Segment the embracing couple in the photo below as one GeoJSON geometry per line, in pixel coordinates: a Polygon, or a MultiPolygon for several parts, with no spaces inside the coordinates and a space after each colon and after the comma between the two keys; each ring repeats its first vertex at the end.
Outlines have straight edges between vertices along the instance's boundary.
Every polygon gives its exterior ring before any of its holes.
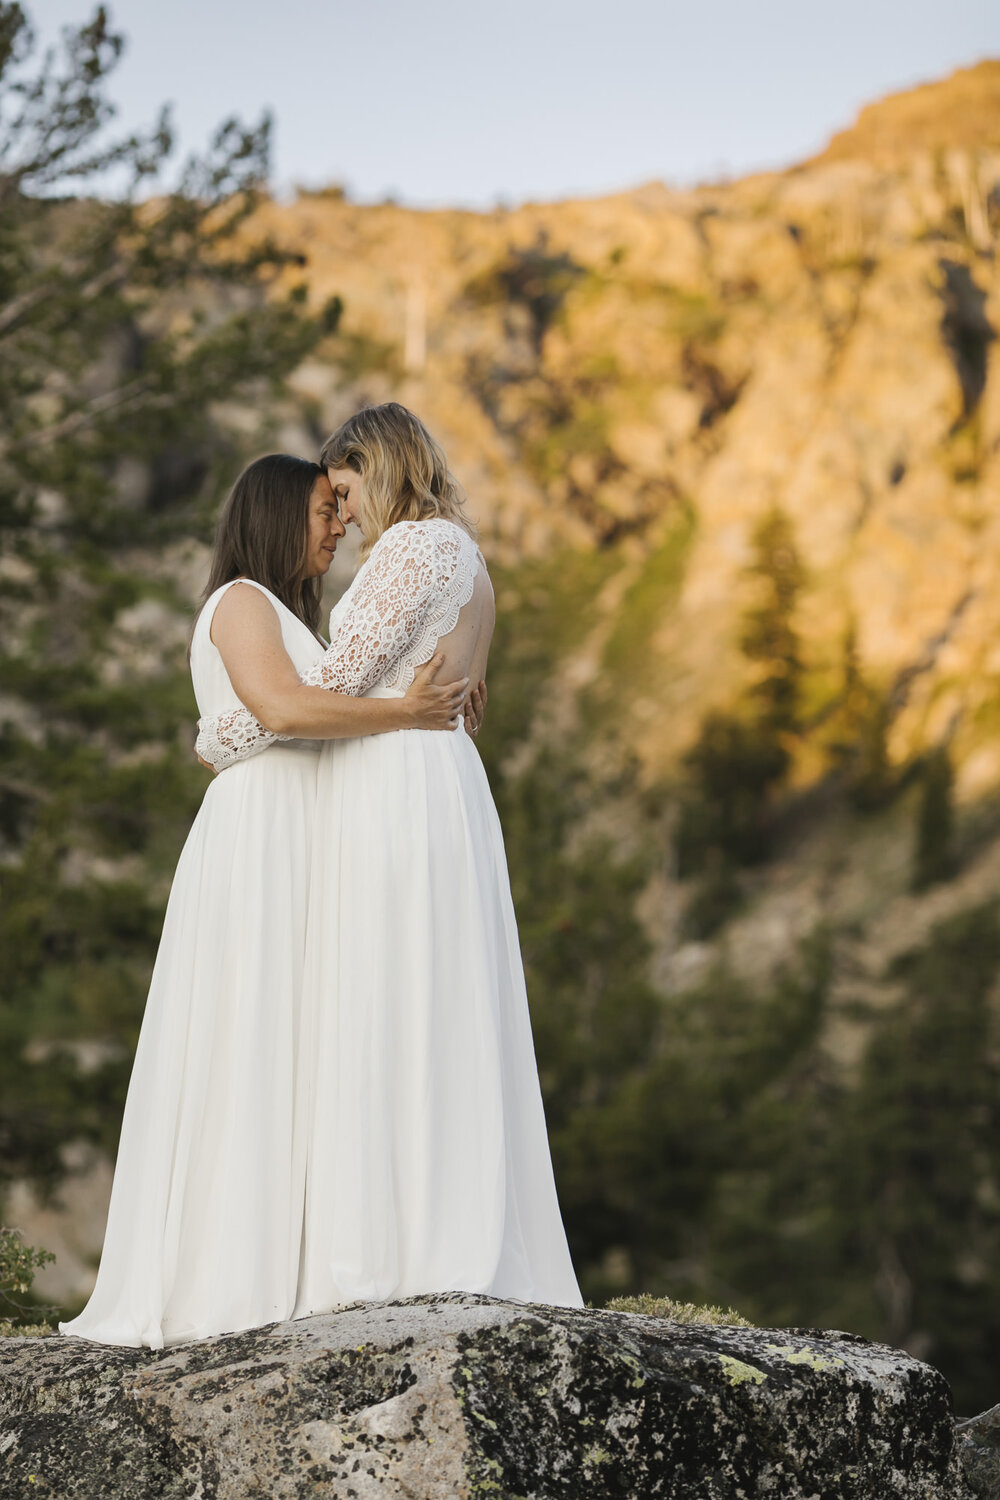
{"type": "Polygon", "coordinates": [[[200,715],[197,753],[217,771],[177,864],[130,1084],[100,1270],[88,1307],[61,1331],[110,1344],[156,1347],[320,1312],[351,1302],[457,1290],[574,1306],[582,1305],[556,1199],[500,824],[476,748],[495,605],[487,570],[444,453],[415,415],[395,403],[359,411],[326,442],[319,465],[282,454],[259,459],[238,479],[221,517],[208,588],[192,634],[191,669],[200,715]],[[329,619],[329,647],[318,633],[321,582],[348,523],[364,535],[364,563],[329,619]]]}

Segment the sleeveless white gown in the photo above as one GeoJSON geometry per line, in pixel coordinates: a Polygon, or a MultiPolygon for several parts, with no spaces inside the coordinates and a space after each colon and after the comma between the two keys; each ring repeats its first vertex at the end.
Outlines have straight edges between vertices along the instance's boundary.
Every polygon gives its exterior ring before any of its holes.
{"type": "MultiPolygon", "coordinates": [[[[128,1092],[101,1263],[94,1293],[80,1316],[61,1326],[62,1332],[110,1344],[152,1347],[260,1325],[292,1316],[298,1287],[307,1137],[296,1111],[304,1098],[299,1073],[301,1008],[308,886],[319,744],[295,740],[244,761],[209,785],[175,872],[128,1092]]],[[[192,635],[191,671],[201,714],[221,714],[240,705],[210,634],[211,618],[228,584],[207,600],[192,635]]],[[[304,624],[263,588],[279,616],[285,648],[299,671],[311,666],[323,649],[304,624]]]]}
{"type": "MultiPolygon", "coordinates": [[[[461,724],[452,732],[403,731],[325,744],[319,764],[303,1008],[302,1104],[308,1131],[303,1249],[296,1316],[347,1303],[454,1289],[571,1306],[582,1305],[556,1197],[500,823],[478,753],[461,724]]],[[[331,649],[303,675],[303,680],[357,695],[401,695],[444,636],[453,630],[485,564],[469,535],[448,521],[401,522],[384,533],[331,617],[331,649]]],[[[244,708],[203,722],[198,751],[219,767],[269,757],[259,753],[272,738],[244,708]]]]}

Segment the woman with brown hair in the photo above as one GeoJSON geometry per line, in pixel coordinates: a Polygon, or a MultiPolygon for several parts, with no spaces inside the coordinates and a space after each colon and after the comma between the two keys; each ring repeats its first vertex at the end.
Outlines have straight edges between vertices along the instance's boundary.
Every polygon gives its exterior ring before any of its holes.
{"type": "MultiPolygon", "coordinates": [[[[341,740],[324,748],[319,762],[303,1003],[303,1085],[310,1095],[302,1262],[296,1313],[303,1315],[349,1302],[454,1290],[570,1305],[581,1305],[555,1192],[500,824],[473,740],[460,723],[439,732],[341,740]]],[[[302,674],[305,683],[371,700],[399,702],[421,664],[441,654],[445,675],[483,679],[494,623],[493,591],[461,491],[439,446],[412,412],[394,403],[359,411],[332,436],[320,455],[344,520],[360,526],[368,556],[330,618],[331,648],[302,674]]],[[[242,708],[200,721],[199,752],[217,768],[238,767],[272,741],[275,724],[242,708]]]]}
{"type": "MultiPolygon", "coordinates": [[[[279,743],[211,782],[180,857],[167,908],[127,1099],[104,1247],[96,1288],[85,1310],[62,1331],[107,1343],[154,1347],[290,1317],[297,1298],[308,1141],[301,1040],[308,881],[315,819],[319,739],[279,743]]],[[[191,671],[200,713],[221,714],[247,700],[278,704],[278,729],[330,739],[414,728],[443,730],[455,722],[466,693],[465,680],[438,688],[433,661],[407,697],[376,701],[302,685],[298,677],[324,655],[317,631],[322,581],[344,530],[328,478],[318,465],[287,455],[270,455],[250,465],[237,480],[220,519],[209,581],[191,642],[191,671]]]]}

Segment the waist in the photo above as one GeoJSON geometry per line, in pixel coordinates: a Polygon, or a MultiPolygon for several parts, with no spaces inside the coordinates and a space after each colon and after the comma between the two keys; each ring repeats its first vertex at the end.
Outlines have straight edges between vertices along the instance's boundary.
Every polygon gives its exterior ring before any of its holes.
{"type": "MultiPolygon", "coordinates": [[[[361,696],[368,699],[402,698],[406,696],[405,691],[382,684],[377,684],[361,696]]],[[[410,734],[414,733],[421,734],[432,732],[464,732],[464,725],[463,716],[459,715],[452,730],[438,731],[430,731],[422,729],[415,729],[396,731],[401,733],[410,734]]]]}
{"type": "Polygon", "coordinates": [[[319,754],[325,741],[317,739],[291,739],[287,740],[278,740],[268,747],[262,754],[269,756],[285,751],[300,755],[319,754]]]}

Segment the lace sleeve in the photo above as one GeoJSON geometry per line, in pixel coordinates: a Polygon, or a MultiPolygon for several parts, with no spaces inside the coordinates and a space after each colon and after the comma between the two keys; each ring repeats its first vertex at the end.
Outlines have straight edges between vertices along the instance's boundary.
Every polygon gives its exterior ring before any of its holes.
{"type": "Polygon", "coordinates": [[[260,753],[276,742],[293,738],[266,730],[245,707],[219,715],[202,718],[198,722],[199,733],[195,745],[196,753],[217,771],[260,753]]]}
{"type": "MultiPolygon", "coordinates": [[[[363,574],[359,575],[327,652],[302,675],[302,682],[359,696],[387,676],[420,638],[427,611],[441,584],[457,566],[460,542],[445,535],[456,528],[423,523],[399,523],[384,533],[373,549],[363,574]]],[[[422,659],[428,661],[436,643],[436,636],[422,659]]]]}

